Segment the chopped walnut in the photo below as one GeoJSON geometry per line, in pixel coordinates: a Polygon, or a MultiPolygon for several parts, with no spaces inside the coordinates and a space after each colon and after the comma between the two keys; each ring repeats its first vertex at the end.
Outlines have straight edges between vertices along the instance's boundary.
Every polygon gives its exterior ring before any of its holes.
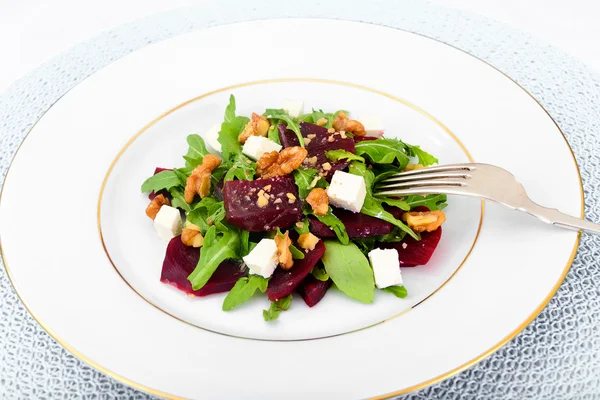
{"type": "Polygon", "coordinates": [[[329,200],[327,194],[325,190],[320,188],[316,188],[311,190],[311,191],[306,198],[306,200],[311,206],[315,215],[319,215],[322,216],[327,215],[329,208],[329,200]]]}
{"type": "Polygon", "coordinates": [[[281,268],[285,270],[289,270],[293,265],[293,260],[291,252],[289,248],[292,243],[291,239],[289,237],[289,231],[286,231],[284,235],[279,234],[275,235],[274,239],[276,243],[278,251],[278,261],[281,268]]]}
{"type": "Polygon", "coordinates": [[[247,139],[251,136],[266,136],[268,132],[270,125],[268,120],[264,117],[255,113],[252,113],[251,120],[247,124],[242,132],[238,137],[238,141],[241,143],[245,143],[247,139]]]}
{"type": "Polygon", "coordinates": [[[266,207],[268,204],[268,198],[263,195],[259,195],[256,203],[257,203],[258,206],[262,208],[266,207]]]}
{"type": "Polygon", "coordinates": [[[272,185],[269,184],[269,185],[264,186],[263,189],[268,192],[271,190],[272,186],[272,185]]]}
{"type": "Polygon", "coordinates": [[[212,171],[221,164],[221,159],[215,155],[209,154],[202,159],[202,164],[196,167],[186,181],[186,185],[184,193],[184,198],[187,204],[191,204],[196,194],[203,198],[210,194],[211,176],[212,171]]]}
{"type": "Polygon", "coordinates": [[[345,113],[340,111],[337,116],[333,121],[333,128],[338,131],[350,132],[357,136],[366,136],[366,131],[362,123],[358,121],[349,119],[345,113]]]}
{"type": "Polygon", "coordinates": [[[310,188],[314,188],[315,187],[317,183],[322,177],[317,175],[317,176],[314,177],[310,185],[309,186],[310,188]]]}
{"type": "Polygon", "coordinates": [[[328,137],[327,141],[330,143],[334,142],[335,141],[335,137],[332,135],[328,137]]]}
{"type": "Polygon", "coordinates": [[[306,163],[312,166],[315,166],[317,164],[318,160],[317,156],[314,156],[306,159],[306,163]]]}
{"type": "Polygon", "coordinates": [[[311,140],[310,138],[304,138],[304,142],[305,146],[310,144],[311,140]]]}
{"type": "Polygon", "coordinates": [[[264,153],[257,163],[257,172],[263,180],[276,176],[281,176],[286,175],[297,169],[305,159],[308,153],[304,148],[297,146],[292,147],[287,147],[278,153],[275,151],[267,153],[264,153]]]}
{"type": "Polygon", "coordinates": [[[421,169],[425,168],[423,165],[419,164],[409,164],[405,167],[404,171],[408,171],[421,169]]]}
{"type": "Polygon", "coordinates": [[[171,205],[170,200],[163,195],[161,194],[157,194],[147,207],[146,210],[146,215],[152,219],[153,220],[155,219],[160,209],[163,205],[171,205]]]}
{"type": "Polygon", "coordinates": [[[303,249],[308,250],[313,250],[320,239],[311,233],[309,231],[308,233],[304,233],[300,235],[298,239],[298,243],[303,249]]]}
{"type": "Polygon", "coordinates": [[[335,129],[333,128],[329,128],[327,132],[330,134],[334,134],[335,133],[335,129]]]}
{"type": "Polygon", "coordinates": [[[181,238],[182,243],[188,246],[192,246],[196,248],[202,247],[204,242],[204,238],[201,233],[199,227],[193,224],[188,221],[187,220],[185,226],[182,231],[181,238]]]}
{"type": "Polygon", "coordinates": [[[323,126],[327,124],[328,120],[325,118],[319,118],[316,122],[317,125],[319,126],[323,126]]]}
{"type": "Polygon", "coordinates": [[[328,171],[331,170],[332,167],[330,163],[328,162],[326,162],[322,164],[322,168],[324,171],[328,171]]]}
{"type": "Polygon", "coordinates": [[[439,228],[446,219],[445,214],[440,209],[435,211],[417,212],[410,212],[402,214],[402,219],[416,232],[423,232],[425,231],[430,232],[434,231],[439,228]]]}

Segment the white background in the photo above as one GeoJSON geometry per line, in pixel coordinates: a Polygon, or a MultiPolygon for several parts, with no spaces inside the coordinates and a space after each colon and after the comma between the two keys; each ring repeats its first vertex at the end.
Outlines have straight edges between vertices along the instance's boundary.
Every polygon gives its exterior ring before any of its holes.
{"type": "MultiPolygon", "coordinates": [[[[103,31],[152,14],[202,2],[198,0],[104,0],[100,1],[60,0],[47,1],[39,0],[0,0],[0,94],[13,82],[58,53],[103,31]]],[[[593,0],[436,0],[432,1],[447,7],[455,7],[484,15],[536,36],[566,51],[600,71],[600,47],[597,42],[600,37],[600,2],[593,0]]]]}

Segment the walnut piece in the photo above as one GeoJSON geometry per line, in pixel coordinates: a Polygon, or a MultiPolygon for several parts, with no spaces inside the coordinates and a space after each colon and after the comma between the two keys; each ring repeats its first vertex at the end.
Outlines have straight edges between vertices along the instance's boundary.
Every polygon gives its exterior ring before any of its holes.
{"type": "Polygon", "coordinates": [[[434,231],[440,227],[446,219],[445,214],[440,209],[435,211],[419,212],[407,212],[402,215],[402,219],[416,232],[423,232],[425,231],[430,232],[434,231]]]}
{"type": "Polygon", "coordinates": [[[298,239],[298,243],[303,249],[308,250],[313,250],[320,239],[316,236],[309,232],[300,235],[298,239]]]}
{"type": "Polygon", "coordinates": [[[264,153],[257,163],[257,172],[263,180],[276,176],[281,176],[286,175],[297,169],[302,164],[308,153],[306,149],[298,146],[288,147],[279,152],[273,151],[268,153],[264,153]]]}
{"type": "Polygon", "coordinates": [[[325,190],[320,188],[313,188],[306,198],[306,200],[311,206],[315,215],[323,216],[328,214],[329,206],[329,200],[327,194],[325,190]]]}
{"type": "Polygon", "coordinates": [[[252,113],[251,120],[247,124],[242,132],[238,137],[238,141],[241,143],[245,143],[247,139],[251,136],[266,136],[268,131],[270,127],[269,121],[264,117],[255,113],[252,113]]]}
{"type": "Polygon", "coordinates": [[[204,240],[204,238],[200,231],[199,227],[193,224],[188,221],[187,220],[185,226],[182,231],[181,238],[182,243],[187,246],[192,246],[196,248],[202,247],[204,240]]]}
{"type": "Polygon", "coordinates": [[[328,120],[325,118],[319,118],[316,122],[317,125],[319,126],[323,126],[327,124],[328,120]]]}
{"type": "Polygon", "coordinates": [[[160,209],[163,205],[171,205],[170,200],[163,195],[161,194],[157,194],[147,207],[146,210],[146,215],[152,219],[153,220],[155,219],[160,209]]]}
{"type": "Polygon", "coordinates": [[[221,159],[213,154],[209,154],[203,157],[202,164],[201,164],[195,168],[187,179],[184,194],[185,203],[191,204],[193,201],[196,194],[203,198],[210,194],[211,176],[212,171],[221,164],[221,159]]]}
{"type": "Polygon", "coordinates": [[[289,231],[286,231],[284,235],[280,234],[275,235],[274,239],[276,243],[278,251],[278,260],[280,265],[282,269],[287,270],[291,269],[293,265],[293,260],[291,252],[289,248],[292,242],[289,236],[289,231]]]}
{"type": "Polygon", "coordinates": [[[350,132],[357,136],[361,136],[361,137],[366,135],[366,131],[362,123],[356,120],[349,119],[345,113],[340,111],[334,120],[332,125],[335,130],[340,131],[350,132]]]}

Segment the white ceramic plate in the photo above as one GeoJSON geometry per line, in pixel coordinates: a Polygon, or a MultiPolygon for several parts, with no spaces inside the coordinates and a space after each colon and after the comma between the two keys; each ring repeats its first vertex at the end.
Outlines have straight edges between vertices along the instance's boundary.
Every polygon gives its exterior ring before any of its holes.
{"type": "Polygon", "coordinates": [[[263,397],[363,397],[397,394],[423,387],[460,371],[497,349],[526,326],[552,297],[569,268],[578,244],[577,234],[543,225],[532,218],[490,204],[485,206],[473,199],[451,197],[443,238],[429,265],[403,271],[410,296],[402,300],[380,292],[372,306],[357,303],[332,290],[311,310],[300,299],[274,323],[264,323],[260,310],[268,306],[266,298],[257,298],[238,310],[225,314],[220,308],[224,294],[195,300],[158,281],[165,245],[158,240],[144,211],[148,199],[138,191],[142,181],[157,167],[181,165],[188,133],[203,133],[213,124],[220,123],[229,94],[236,95],[240,115],[280,106],[284,98],[302,98],[308,107],[351,110],[355,115],[382,114],[388,136],[398,136],[437,155],[441,163],[470,161],[493,163],[509,169],[521,180],[534,200],[574,215],[582,215],[581,181],[572,153],[558,127],[533,98],[497,70],[462,52],[432,40],[398,30],[350,22],[318,20],[270,20],[217,27],[174,38],[131,54],[88,78],[57,102],[31,131],[13,161],[3,189],[0,216],[3,257],[16,291],[39,323],[67,349],[100,370],[132,386],[163,396],[191,398],[259,395],[263,397]],[[332,43],[342,43],[340,52],[328,52],[332,43]],[[274,60],[269,49],[286,49],[274,60]]]}

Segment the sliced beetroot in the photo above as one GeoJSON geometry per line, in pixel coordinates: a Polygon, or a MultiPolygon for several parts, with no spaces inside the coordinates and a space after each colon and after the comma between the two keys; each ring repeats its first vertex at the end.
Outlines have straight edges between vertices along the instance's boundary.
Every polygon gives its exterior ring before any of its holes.
{"type": "MultiPolygon", "coordinates": [[[[360,213],[355,213],[337,208],[333,210],[333,214],[340,219],[345,226],[349,237],[352,238],[364,238],[385,235],[392,232],[394,228],[392,224],[377,218],[360,213]]],[[[334,232],[326,225],[315,218],[311,216],[310,223],[310,231],[315,235],[322,238],[332,238],[336,236],[334,232]]]]}
{"type": "Polygon", "coordinates": [[[233,260],[227,260],[221,263],[206,285],[195,292],[187,278],[195,268],[198,262],[200,254],[200,249],[186,246],[181,242],[180,235],[170,240],[166,253],[161,274],[161,282],[169,284],[190,295],[197,296],[204,296],[216,293],[227,292],[232,289],[236,281],[241,277],[246,276],[246,271],[242,272],[241,264],[233,260]]]}
{"type": "Polygon", "coordinates": [[[331,287],[332,283],[331,279],[325,281],[321,281],[317,279],[312,275],[308,275],[305,279],[299,286],[297,290],[308,306],[312,307],[319,303],[325,295],[328,289],[331,287]]]}
{"type": "MultiPolygon", "coordinates": [[[[314,124],[304,123],[300,123],[300,130],[304,139],[309,139],[305,146],[308,154],[303,166],[307,168],[315,168],[329,181],[336,170],[343,170],[348,167],[348,162],[343,160],[337,161],[330,161],[326,156],[326,151],[339,149],[354,153],[354,140],[349,137],[343,138],[340,134],[331,135],[326,128],[314,124]],[[322,168],[323,163],[329,163],[331,167],[327,171],[322,168]],[[332,142],[328,142],[330,137],[334,138],[332,142]]],[[[284,147],[298,146],[299,142],[295,133],[282,124],[278,126],[280,141],[284,147]]]]}
{"type": "Polygon", "coordinates": [[[229,181],[225,183],[223,193],[227,221],[238,228],[252,232],[273,230],[277,228],[287,228],[300,220],[303,215],[297,187],[292,176],[288,175],[252,181],[241,180],[229,181]],[[262,190],[270,196],[266,206],[261,207],[257,204],[258,193],[262,190]],[[295,199],[290,204],[290,197],[295,199]]]}
{"type": "MultiPolygon", "coordinates": [[[[166,170],[171,171],[172,169],[157,167],[156,167],[153,175],[155,175],[159,173],[159,172],[166,171],[166,170]]],[[[164,194],[162,195],[168,198],[171,199],[171,197],[170,193],[166,190],[162,190],[157,193],[159,194],[164,194]]],[[[150,200],[152,200],[158,195],[153,191],[151,192],[150,192],[148,196],[150,200]]]]}
{"type": "Polygon", "coordinates": [[[294,260],[294,264],[290,270],[286,271],[280,268],[277,268],[270,279],[266,293],[269,299],[273,301],[286,297],[291,294],[302,281],[306,278],[325,252],[325,245],[321,239],[312,251],[306,252],[304,259],[298,260],[294,260]]]}
{"type": "Polygon", "coordinates": [[[422,265],[427,264],[434,252],[441,238],[442,232],[442,227],[439,227],[438,229],[432,232],[425,232],[421,233],[421,240],[418,241],[407,235],[401,242],[393,243],[382,243],[377,247],[384,248],[392,248],[397,250],[399,255],[399,259],[401,267],[413,267],[417,265],[422,265]]]}
{"type": "Polygon", "coordinates": [[[359,136],[355,136],[354,139],[355,143],[358,143],[364,141],[374,140],[379,139],[378,137],[366,136],[361,137],[359,136]]]}

